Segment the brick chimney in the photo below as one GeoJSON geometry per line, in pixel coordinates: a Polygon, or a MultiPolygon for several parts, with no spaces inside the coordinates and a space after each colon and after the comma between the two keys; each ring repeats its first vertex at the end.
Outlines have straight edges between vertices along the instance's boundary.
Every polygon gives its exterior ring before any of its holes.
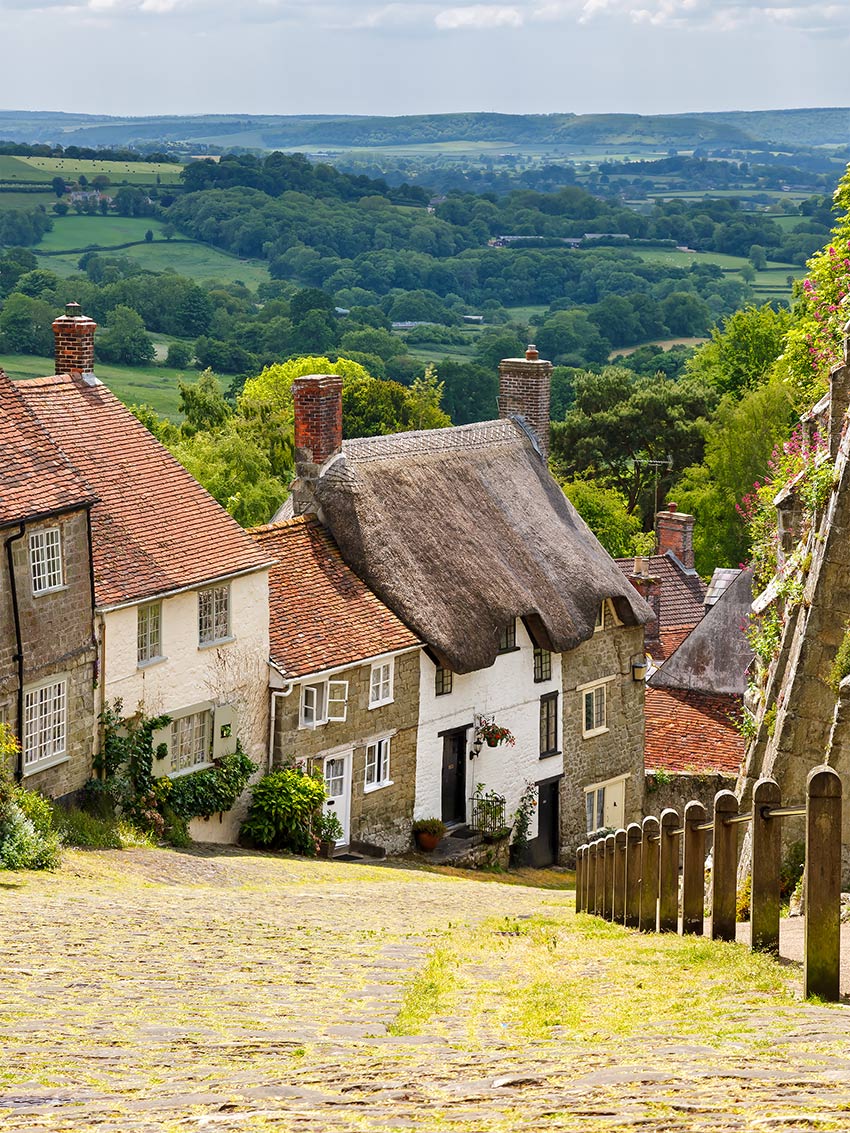
{"type": "Polygon", "coordinates": [[[650,574],[648,558],[636,556],[634,560],[633,572],[628,576],[628,580],[649,605],[655,615],[654,620],[645,627],[645,639],[646,647],[650,652],[660,644],[660,600],[662,580],[650,574]]]}
{"type": "Polygon", "coordinates": [[[93,320],[83,315],[78,303],[68,303],[64,315],[57,318],[52,324],[55,337],[55,374],[71,373],[87,374],[94,372],[94,337],[97,325],[93,320]]]}
{"type": "Polygon", "coordinates": [[[529,345],[524,359],[503,359],[499,365],[499,417],[506,418],[520,414],[534,430],[539,440],[544,457],[548,459],[550,424],[550,391],[553,366],[551,362],[540,359],[536,346],[529,345]]]}
{"type": "Polygon", "coordinates": [[[342,448],[342,377],[335,375],[311,375],[296,379],[292,386],[294,405],[294,441],[296,453],[296,463],[305,462],[320,466],[331,456],[342,448]]]}
{"type": "Polygon", "coordinates": [[[668,502],[664,511],[659,511],[656,515],[656,533],[658,544],[658,554],[664,554],[668,551],[672,552],[685,568],[694,569],[693,532],[696,518],[692,515],[678,512],[676,503],[668,502]]]}

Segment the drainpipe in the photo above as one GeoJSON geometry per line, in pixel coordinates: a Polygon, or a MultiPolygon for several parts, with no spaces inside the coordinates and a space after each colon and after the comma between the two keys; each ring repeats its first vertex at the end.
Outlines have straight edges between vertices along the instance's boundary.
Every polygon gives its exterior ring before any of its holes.
{"type": "Polygon", "coordinates": [[[271,690],[270,721],[269,732],[268,755],[268,772],[271,773],[273,769],[274,741],[275,735],[276,711],[277,701],[279,697],[287,698],[292,692],[295,683],[289,681],[283,690],[271,690]]]}
{"type": "Polygon", "coordinates": [[[19,748],[14,775],[17,782],[23,779],[23,727],[24,705],[24,657],[19,606],[13,556],[13,544],[22,539],[25,533],[25,525],[21,523],[17,532],[5,539],[5,545],[12,603],[16,645],[16,653],[13,658],[17,666],[17,685],[16,732],[19,748]]]}

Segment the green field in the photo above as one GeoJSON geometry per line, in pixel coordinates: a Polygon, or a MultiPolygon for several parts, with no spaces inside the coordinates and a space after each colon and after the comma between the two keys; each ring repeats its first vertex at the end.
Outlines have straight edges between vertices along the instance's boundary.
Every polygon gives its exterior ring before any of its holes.
{"type": "MultiPolygon", "coordinates": [[[[161,415],[179,421],[177,379],[184,376],[189,380],[193,380],[197,374],[191,370],[181,371],[159,367],[131,367],[99,363],[95,366],[97,375],[121,401],[127,404],[149,404],[161,415]]],[[[0,355],[0,366],[13,379],[45,376],[54,373],[54,359],[29,355],[0,355]]]]}
{"type": "MultiPolygon", "coordinates": [[[[33,250],[37,253],[58,253],[65,249],[106,248],[134,241],[140,242],[114,253],[136,260],[143,269],[156,272],[171,270],[198,281],[242,282],[251,288],[269,280],[267,265],[261,260],[244,260],[201,243],[176,241],[168,242],[162,236],[162,223],[151,218],[68,216],[56,219],[54,227],[33,250]],[[144,242],[145,232],[150,229],[154,232],[154,242],[144,242]]],[[[77,273],[80,251],[65,255],[41,255],[40,265],[63,277],[77,273]]]]}
{"type": "Polygon", "coordinates": [[[100,173],[108,176],[112,184],[125,184],[144,185],[179,183],[182,165],[167,163],[111,161],[62,157],[20,157],[0,156],[0,180],[43,180],[49,183],[53,177],[60,175],[74,181],[82,174],[91,179],[100,173]]]}

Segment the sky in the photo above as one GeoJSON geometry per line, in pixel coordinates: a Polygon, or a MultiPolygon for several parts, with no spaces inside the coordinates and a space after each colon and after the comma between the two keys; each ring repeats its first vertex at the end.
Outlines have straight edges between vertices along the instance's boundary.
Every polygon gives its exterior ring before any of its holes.
{"type": "Polygon", "coordinates": [[[462,111],[609,113],[652,113],[850,105],[847,53],[850,42],[850,4],[811,0],[511,0],[501,3],[466,3],[455,0],[191,0],[0,0],[0,108],[128,115],[214,113],[277,114],[411,114],[462,111]]]}

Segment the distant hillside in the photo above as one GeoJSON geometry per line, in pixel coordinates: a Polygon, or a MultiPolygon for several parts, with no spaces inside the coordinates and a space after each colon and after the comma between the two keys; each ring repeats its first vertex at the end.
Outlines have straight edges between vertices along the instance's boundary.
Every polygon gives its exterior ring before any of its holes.
{"type": "Polygon", "coordinates": [[[347,116],[275,116],[219,115],[144,117],[134,118],[46,112],[0,111],[0,138],[29,143],[98,146],[172,144],[259,148],[324,147],[384,147],[466,142],[502,142],[513,145],[580,147],[590,145],[626,145],[689,148],[701,145],[744,147],[761,142],[803,145],[844,145],[850,141],[850,109],[823,109],[646,116],[627,114],[577,115],[573,114],[525,115],[474,113],[389,117],[347,116]]]}

